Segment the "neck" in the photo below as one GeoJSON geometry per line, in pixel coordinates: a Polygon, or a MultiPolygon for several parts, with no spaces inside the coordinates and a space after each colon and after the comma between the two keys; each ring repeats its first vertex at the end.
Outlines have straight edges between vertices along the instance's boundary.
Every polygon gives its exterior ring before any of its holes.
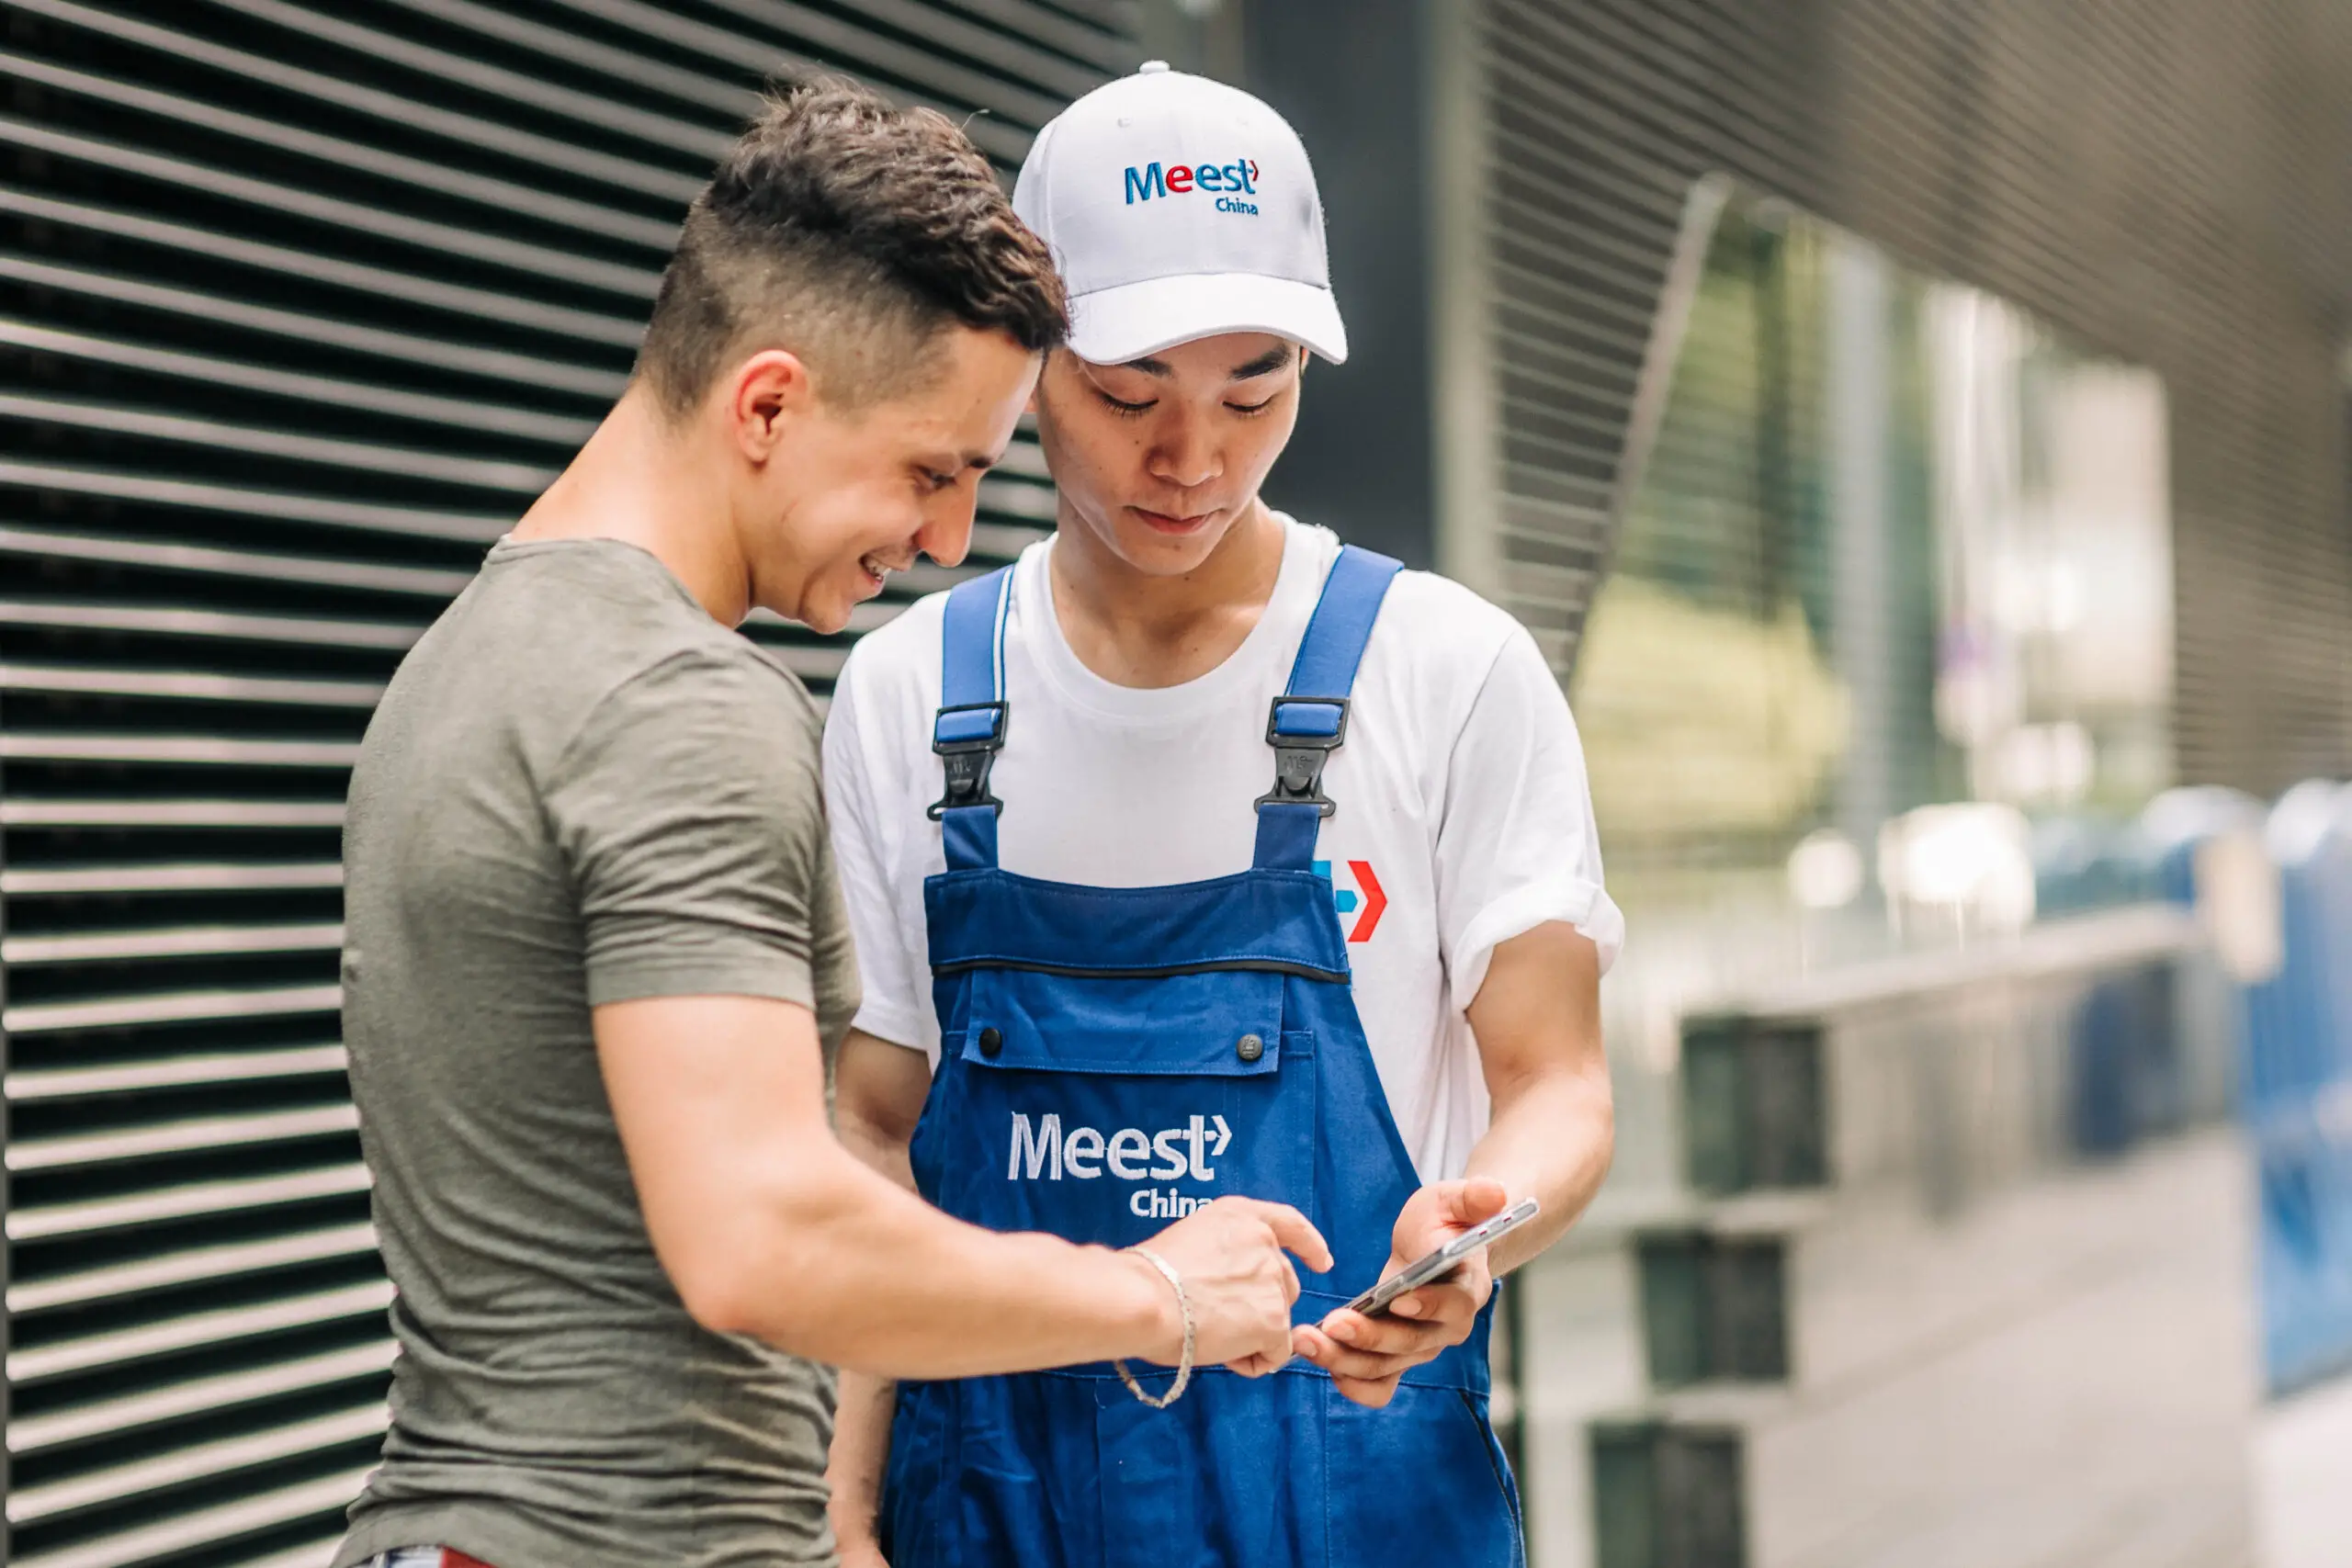
{"type": "Polygon", "coordinates": [[[1272,593],[1283,554],[1284,530],[1262,501],[1254,500],[1196,570],[1179,576],[1144,573],[1112,551],[1092,528],[1066,515],[1060,521],[1050,561],[1057,621],[1080,661],[1102,678],[1128,687],[1157,688],[1181,684],[1213,671],[1236,650],[1254,628],[1272,593]]]}
{"type": "Polygon", "coordinates": [[[711,439],[698,422],[681,427],[665,418],[644,383],[634,381],[564,471],[529,509],[511,535],[518,540],[609,538],[635,546],[656,557],[713,618],[729,626],[739,623],[750,609],[750,569],[735,536],[725,477],[730,470],[726,453],[707,449],[711,439]]]}

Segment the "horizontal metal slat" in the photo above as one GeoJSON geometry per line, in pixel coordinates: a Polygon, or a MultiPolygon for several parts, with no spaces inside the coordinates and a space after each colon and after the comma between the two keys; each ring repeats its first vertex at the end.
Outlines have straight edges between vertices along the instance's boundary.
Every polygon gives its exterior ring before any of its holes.
{"type": "Polygon", "coordinates": [[[20,865],[0,869],[0,894],[18,897],[192,892],[210,893],[340,888],[343,881],[340,862],[174,863],[34,867],[20,865]]]}
{"type": "Polygon", "coordinates": [[[573,394],[607,400],[618,396],[626,383],[626,374],[467,344],[447,342],[418,333],[393,332],[81,267],[61,266],[0,251],[0,277],[182,317],[192,321],[244,328],[304,344],[519,384],[542,391],[573,394]]]}
{"type": "Polygon", "coordinates": [[[368,1191],[370,1180],[364,1164],[354,1162],[296,1174],[190,1184],[155,1192],[79,1202],[26,1205],[12,1208],[6,1217],[6,1236],[11,1241],[46,1240],[220,1213],[236,1213],[368,1191]]]}
{"type": "MultiPolygon", "coordinates": [[[[767,655],[782,664],[802,681],[830,681],[837,677],[847,658],[847,647],[779,642],[759,639],[759,645],[767,655]]],[[[788,626],[779,616],[772,621],[763,617],[757,626],[788,626]]]]}
{"type": "Polygon", "coordinates": [[[380,1313],[390,1307],[394,1291],[389,1281],[376,1280],[330,1291],[308,1293],[223,1310],[173,1317],[155,1324],[11,1352],[6,1359],[7,1374],[14,1384],[23,1386],[96,1369],[380,1313]]]}
{"type": "MultiPolygon", "coordinates": [[[[148,1026],[209,1020],[275,1017],[339,1010],[342,1002],[339,985],[176,991],[89,1001],[9,1007],[0,1012],[0,1029],[12,1035],[148,1026]]],[[[17,1162],[34,1157],[20,1138],[7,1145],[9,1168],[31,1168],[17,1162]]]]}
{"type": "MultiPolygon", "coordinates": [[[[17,9],[148,47],[174,59],[199,62],[226,73],[313,99],[336,108],[359,111],[407,130],[422,130],[473,148],[490,148],[504,156],[531,161],[566,176],[589,178],[683,205],[697,195],[704,182],[689,175],[447,109],[420,99],[379,90],[351,79],[333,77],[181,32],[107,13],[68,0],[12,0],[17,9]]],[[[371,62],[380,62],[389,57],[379,48],[368,51],[371,62]]]]}
{"type": "Polygon", "coordinates": [[[431,452],[230,423],[111,404],[83,402],[64,398],[0,394],[0,417],[68,428],[95,430],[117,436],[139,436],[218,451],[323,465],[341,470],[358,470],[535,496],[555,479],[557,470],[539,465],[446,456],[431,452]]]}
{"type": "Polygon", "coordinates": [[[1048,531],[1045,529],[976,521],[971,530],[970,547],[974,554],[1000,560],[1010,560],[1017,557],[1031,545],[1046,538],[1048,531]]]}
{"type": "Polygon", "coordinates": [[[195,1056],[175,1055],[150,1061],[95,1067],[19,1069],[6,1076],[6,1096],[11,1104],[28,1104],[58,1100],[83,1099],[195,1086],[207,1086],[343,1073],[348,1066],[345,1047],[331,1043],[195,1056]]]}
{"type": "MultiPolygon", "coordinates": [[[[345,48],[367,62],[397,65],[433,80],[447,81],[490,96],[678,152],[704,164],[715,164],[734,142],[731,131],[656,114],[607,97],[576,91],[532,74],[506,70],[475,57],[437,49],[281,0],[210,0],[218,7],[345,48]]],[[[751,101],[746,94],[726,117],[731,121],[743,118],[751,101]]]]}
{"type": "MultiPolygon", "coordinates": [[[[0,51],[0,74],[106,104],[313,159],[345,174],[358,173],[507,213],[524,214],[539,220],[665,254],[676,243],[676,224],[560,196],[531,186],[438,164],[226,109],[211,104],[0,51]]],[[[684,194],[663,193],[681,205],[691,199],[699,184],[688,181],[684,194]]]]}
{"type": "Polygon", "coordinates": [[[82,533],[63,534],[0,525],[0,554],[72,560],[153,570],[346,589],[368,592],[405,594],[438,602],[452,598],[472,580],[469,572],[173,544],[165,541],[82,533]]]}
{"type": "Polygon", "coordinates": [[[371,1467],[364,1468],[225,1504],[96,1540],[71,1549],[12,1556],[17,1568],[126,1568],[153,1561],[165,1553],[185,1551],[337,1509],[356,1496],[371,1467]]]}
{"type": "MultiPolygon", "coordinates": [[[[876,68],[950,96],[1042,125],[1070,100],[1101,85],[1105,76],[1032,49],[1003,34],[963,23],[935,6],[914,6],[904,0],[862,0],[854,15],[910,31],[931,48],[914,47],[842,17],[786,0],[711,0],[712,5],[754,24],[791,32],[831,57],[859,66],[876,68]],[[978,58],[1003,76],[972,69],[963,62],[978,58]]],[[[608,10],[612,0],[558,0],[580,9],[608,10]]],[[[619,0],[619,6],[639,14],[655,9],[636,0],[619,0]]]]}
{"type": "Polygon", "coordinates": [[[10,1454],[27,1454],[199,1413],[211,1412],[306,1390],[357,1381],[389,1370],[395,1357],[396,1346],[388,1338],[383,1341],[96,1403],[42,1416],[10,1419],[6,1433],[10,1454]]]}
{"type": "MultiPolygon", "coordinates": [[[[783,62],[756,51],[726,61],[719,73],[707,73],[678,67],[639,52],[600,43],[571,31],[518,17],[475,0],[387,0],[403,9],[500,41],[556,64],[567,65],[710,110],[729,126],[741,126],[757,107],[758,97],[749,79],[765,75],[783,62]]],[[[725,136],[720,152],[734,141],[725,136]]],[[[564,73],[549,71],[550,79],[564,73]]]]}
{"type": "Polygon", "coordinates": [[[590,259],[565,250],[510,239],[213,168],[124,144],[0,115],[0,142],[292,216],[353,234],[365,234],[454,257],[499,266],[527,277],[557,279],[641,303],[650,302],[658,283],[658,273],[590,259]]]}
{"type": "Polygon", "coordinates": [[[543,302],[517,295],[420,276],[389,268],[244,239],[191,226],[0,186],[0,212],[110,235],[475,319],[514,325],[633,352],[641,335],[643,322],[631,316],[610,315],[543,302]]]}
{"type": "Polygon", "coordinates": [[[304,769],[348,769],[357,758],[358,743],[232,739],[225,738],[28,732],[0,733],[0,759],[38,761],[104,763],[148,763],[189,766],[224,766],[304,769]]]}
{"type": "Polygon", "coordinates": [[[6,1309],[13,1314],[25,1315],[194,1283],[218,1280],[373,1253],[378,1241],[372,1224],[361,1223],[305,1231],[268,1240],[183,1249],[141,1260],[12,1283],[6,1293],[6,1309]]]}
{"type": "Polygon", "coordinates": [[[1136,24],[1135,0],[1059,0],[1052,6],[1035,0],[946,0],[956,9],[1092,65],[1108,73],[1124,73],[1141,60],[1133,34],[1136,24]]]}
{"type": "MultiPolygon", "coordinates": [[[[80,964],[330,950],[341,947],[345,929],[338,921],[298,924],[184,927],[107,931],[75,935],[11,935],[0,940],[0,964],[28,966],[51,966],[80,964]]],[[[7,1092],[13,1099],[21,1097],[17,1076],[11,1075],[7,1092]]],[[[225,1066],[243,1057],[205,1058],[225,1066]]]]}
{"type": "Polygon", "coordinates": [[[315,1138],[358,1129],[357,1112],[348,1102],[293,1111],[163,1122],[129,1130],[57,1137],[15,1137],[6,1145],[6,1168],[15,1173],[86,1167],[206,1150],[219,1150],[315,1138]]]}
{"type": "MultiPolygon", "coordinates": [[[[17,828],[99,829],[340,829],[345,810],[340,802],[215,800],[79,799],[21,797],[0,800],[0,826],[17,828]]],[[[11,887],[0,879],[0,891],[23,891],[22,887],[11,887]]]]}
{"type": "Polygon", "coordinates": [[[282,491],[254,490],[196,480],[158,479],[140,474],[0,460],[0,485],[187,509],[485,545],[501,536],[513,525],[510,516],[459,513],[413,507],[358,502],[282,491]]]}
{"type": "Polygon", "coordinates": [[[546,414],[479,400],[431,395],[311,374],[279,370],[248,361],[182,353],[144,344],[52,330],[26,321],[0,317],[0,343],[33,351],[197,382],[209,387],[234,386],[310,404],[327,404],[459,428],[575,446],[594,430],[594,421],[546,414]]]}
{"type": "Polygon", "coordinates": [[[0,691],[262,705],[277,705],[371,710],[385,690],[381,682],[251,678],[95,667],[0,663],[0,691]]]}
{"type": "Polygon", "coordinates": [[[32,1487],[11,1490],[6,1501],[6,1517],[17,1526],[102,1504],[119,1502],[216,1475],[381,1435],[389,1424],[389,1408],[380,1401],[370,1401],[350,1411],[176,1450],[137,1462],[116,1466],[32,1487]]]}
{"type": "Polygon", "coordinates": [[[991,471],[994,475],[1022,478],[1050,482],[1050,473],[1033,429],[1024,428],[1022,437],[1011,443],[991,471]]]}
{"type": "Polygon", "coordinates": [[[266,643],[303,644],[404,651],[423,634],[423,626],[351,619],[305,618],[175,608],[171,606],[67,601],[0,600],[0,625],[266,643]]]}
{"type": "MultiPolygon", "coordinates": [[[[756,103],[747,87],[738,100],[730,82],[746,74],[764,76],[785,70],[839,69],[850,61],[820,59],[668,16],[650,7],[559,0],[707,58],[714,68],[709,74],[659,63],[639,52],[594,42],[563,29],[524,19],[471,0],[390,0],[397,4],[614,79],[717,108],[737,121],[749,117],[756,103]]],[[[963,121],[973,142],[995,157],[1016,163],[1026,153],[1031,133],[991,115],[969,116],[968,109],[920,93],[901,93],[901,99],[940,109],[963,121]]]]}
{"type": "Polygon", "coordinates": [[[1057,495],[1050,488],[1021,482],[989,479],[981,480],[978,489],[978,503],[982,508],[1043,523],[1053,523],[1057,516],[1057,495]]]}
{"type": "MultiPolygon", "coordinates": [[[[1143,8],[1141,0],[1052,0],[1052,8],[1130,39],[1139,26],[1143,8]]],[[[1020,16],[1040,8],[1029,0],[948,0],[959,8],[1010,24],[1020,16]]]]}

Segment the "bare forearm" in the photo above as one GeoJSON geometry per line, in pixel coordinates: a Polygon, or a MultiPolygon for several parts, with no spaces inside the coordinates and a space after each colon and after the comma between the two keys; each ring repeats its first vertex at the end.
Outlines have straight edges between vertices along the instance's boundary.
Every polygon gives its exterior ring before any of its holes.
{"type": "MultiPolygon", "coordinates": [[[[842,1145],[869,1168],[906,1191],[916,1191],[910,1144],[930,1086],[927,1068],[920,1055],[854,1030],[838,1060],[835,1126],[842,1145]]],[[[844,1554],[876,1543],[895,1409],[895,1382],[856,1370],[840,1373],[834,1429],[828,1458],[829,1514],[836,1539],[844,1554]]]]}
{"type": "Polygon", "coordinates": [[[874,1539],[879,1517],[881,1483],[888,1457],[895,1401],[895,1382],[863,1372],[845,1371],[840,1374],[835,1425],[826,1472],[831,1497],[829,1511],[837,1540],[845,1546],[874,1539]]]}
{"type": "Polygon", "coordinates": [[[1472,1153],[1465,1174],[1499,1180],[1515,1200],[1533,1195],[1543,1206],[1539,1217],[1493,1247],[1490,1262],[1498,1274],[1517,1267],[1541,1253],[1566,1233],[1591,1201],[1607,1173],[1613,1153],[1613,1109],[1606,1072],[1564,1066],[1530,1077],[1497,1097],[1490,1129],[1472,1153]]]}
{"type": "Polygon", "coordinates": [[[731,1256],[722,1300],[693,1304],[706,1324],[759,1337],[808,1358],[889,1377],[952,1378],[1168,1352],[1177,1340],[1172,1295],[1148,1265],[1102,1247],[1080,1247],[1044,1235],[999,1235],[951,1219],[831,1145],[805,1151],[770,1173],[743,1181],[741,1204],[724,1244],[731,1256]]]}

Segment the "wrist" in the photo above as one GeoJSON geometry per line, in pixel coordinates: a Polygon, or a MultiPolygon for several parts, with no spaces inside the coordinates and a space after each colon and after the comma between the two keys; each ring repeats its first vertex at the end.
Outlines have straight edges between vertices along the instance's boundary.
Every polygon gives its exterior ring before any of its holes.
{"type": "Polygon", "coordinates": [[[862,1504],[854,1501],[846,1503],[837,1495],[828,1509],[828,1520],[838,1548],[843,1549],[878,1544],[878,1499],[865,1499],[862,1504]]]}
{"type": "Polygon", "coordinates": [[[1130,1348],[1120,1354],[1136,1356],[1162,1365],[1173,1365],[1182,1357],[1183,1327],[1182,1307],[1168,1280],[1152,1263],[1131,1251],[1109,1251],[1108,1256],[1126,1282],[1123,1295],[1122,1340],[1130,1348]]]}

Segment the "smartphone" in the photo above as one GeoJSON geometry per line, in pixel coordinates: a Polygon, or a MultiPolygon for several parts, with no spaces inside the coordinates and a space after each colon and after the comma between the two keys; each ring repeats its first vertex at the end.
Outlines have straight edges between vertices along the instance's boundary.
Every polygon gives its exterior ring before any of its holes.
{"type": "Polygon", "coordinates": [[[1452,1272],[1464,1259],[1534,1217],[1539,1212],[1538,1201],[1530,1196],[1423,1257],[1348,1303],[1348,1309],[1365,1315],[1384,1315],[1393,1301],[1417,1288],[1437,1281],[1452,1272]]]}

